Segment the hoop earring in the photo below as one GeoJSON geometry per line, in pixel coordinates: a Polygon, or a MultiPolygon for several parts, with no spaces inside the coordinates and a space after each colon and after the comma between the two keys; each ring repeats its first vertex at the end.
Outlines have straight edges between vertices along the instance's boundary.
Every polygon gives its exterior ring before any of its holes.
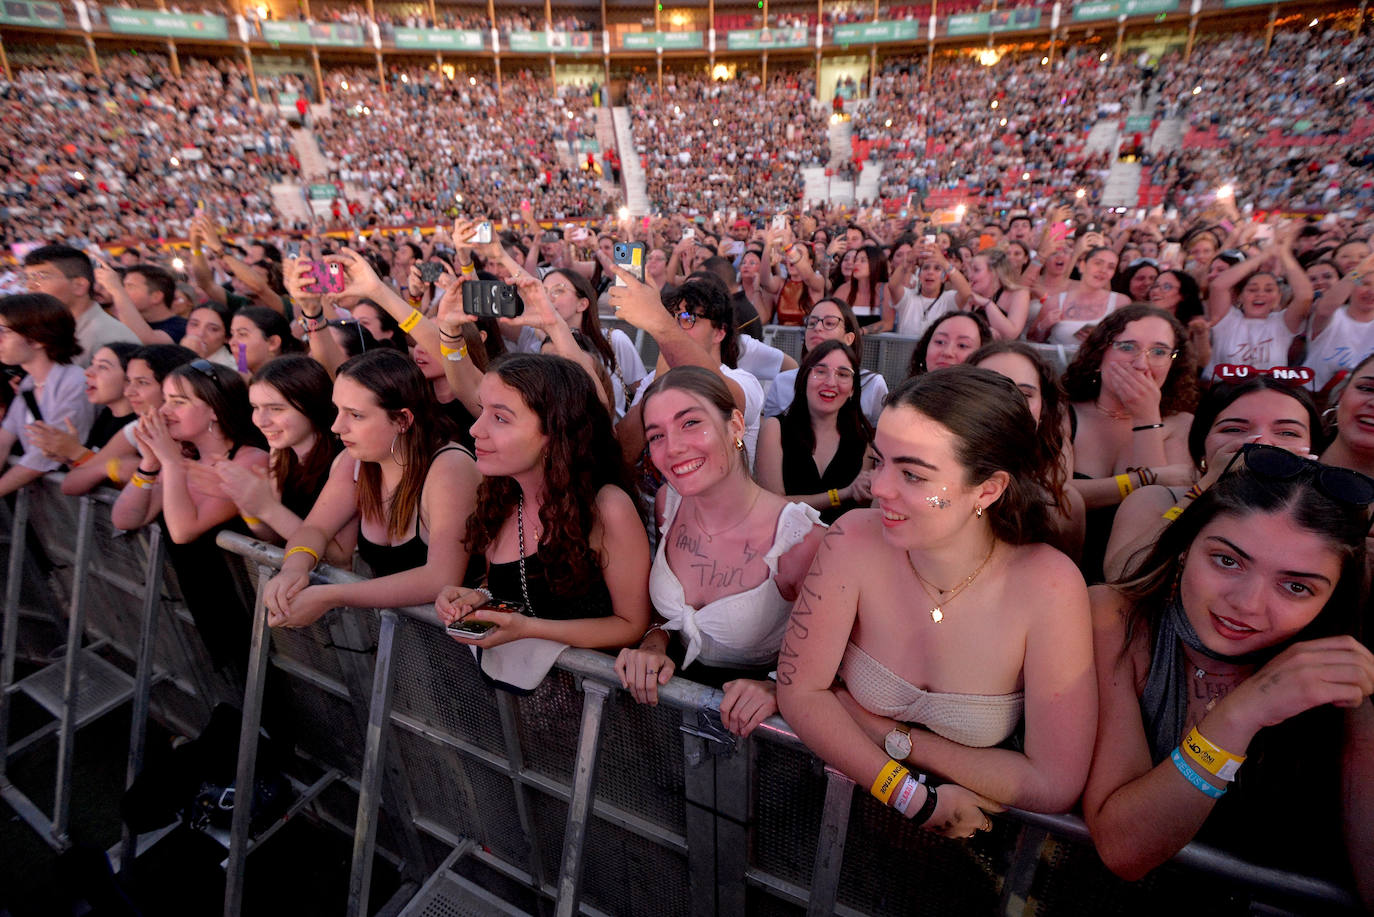
{"type": "Polygon", "coordinates": [[[1328,424],[1334,430],[1337,426],[1337,410],[1336,406],[1326,408],[1319,417],[1324,424],[1328,424]]]}
{"type": "Polygon", "coordinates": [[[393,437],[393,441],[390,447],[389,452],[393,460],[400,466],[404,467],[405,463],[396,455],[396,446],[400,434],[398,433],[393,437]]]}
{"type": "Polygon", "coordinates": [[[984,514],[984,510],[982,506],[976,504],[974,512],[976,518],[981,519],[984,514]]]}
{"type": "Polygon", "coordinates": [[[745,447],[744,439],[737,437],[734,444],[737,451],[743,452],[745,447]]]}

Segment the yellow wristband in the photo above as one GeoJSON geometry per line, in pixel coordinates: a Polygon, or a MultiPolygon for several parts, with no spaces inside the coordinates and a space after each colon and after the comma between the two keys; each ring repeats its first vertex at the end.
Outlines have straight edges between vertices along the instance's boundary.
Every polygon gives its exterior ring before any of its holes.
{"type": "Polygon", "coordinates": [[[832,488],[827,493],[832,507],[839,507],[841,504],[841,500],[839,494],[838,489],[832,488]]]}
{"type": "Polygon", "coordinates": [[[441,343],[440,348],[441,356],[453,362],[459,362],[468,356],[467,348],[465,342],[456,348],[453,348],[441,343]]]}
{"type": "Polygon", "coordinates": [[[416,327],[423,318],[423,316],[418,310],[412,309],[411,313],[399,324],[400,330],[408,334],[416,327]]]}
{"type": "Polygon", "coordinates": [[[1114,478],[1119,490],[1120,495],[1122,499],[1126,498],[1134,489],[1129,474],[1117,474],[1114,478]]]}
{"type": "Polygon", "coordinates": [[[317,564],[320,562],[320,554],[311,548],[303,545],[298,545],[287,550],[284,556],[284,560],[297,553],[306,553],[312,556],[317,564]]]}
{"type": "Polygon", "coordinates": [[[129,484],[140,489],[151,489],[155,483],[154,479],[149,478],[137,473],[130,477],[129,484]]]}
{"type": "Polygon", "coordinates": [[[106,463],[105,468],[107,477],[113,484],[120,485],[124,483],[120,475],[120,462],[118,458],[110,458],[106,463]]]}
{"type": "Polygon", "coordinates": [[[250,526],[262,525],[262,520],[246,515],[241,515],[241,520],[250,526]]]}
{"type": "Polygon", "coordinates": [[[1181,745],[1183,751],[1195,762],[1208,772],[1228,782],[1234,781],[1238,767],[1246,761],[1246,756],[1239,756],[1220,748],[1202,736],[1195,726],[1190,731],[1181,745]]]}
{"type": "Polygon", "coordinates": [[[1179,518],[1183,512],[1183,507],[1179,506],[1173,506],[1162,514],[1163,519],[1171,522],[1179,518]]]}
{"type": "Polygon", "coordinates": [[[461,273],[465,275],[476,274],[475,267],[471,262],[460,266],[461,273]]]}
{"type": "Polygon", "coordinates": [[[870,789],[871,794],[885,805],[889,804],[892,795],[905,777],[909,775],[908,769],[894,760],[890,759],[875,780],[870,789]]]}

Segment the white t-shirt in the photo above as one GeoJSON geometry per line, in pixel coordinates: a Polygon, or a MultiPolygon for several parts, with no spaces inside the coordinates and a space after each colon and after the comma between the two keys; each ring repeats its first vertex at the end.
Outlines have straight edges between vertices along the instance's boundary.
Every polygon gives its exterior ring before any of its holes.
{"type": "MultiPolygon", "coordinates": [[[[764,401],[764,391],[760,382],[748,371],[741,369],[733,369],[721,364],[720,369],[722,373],[739,384],[743,391],[745,402],[743,413],[746,429],[743,439],[749,456],[751,471],[754,463],[758,435],[764,401]]],[[[638,404],[656,376],[656,370],[651,370],[643,377],[642,382],[635,394],[632,404],[638,404]]]]}
{"type": "Polygon", "coordinates": [[[1342,307],[1334,313],[1325,329],[1310,343],[1304,364],[1313,370],[1314,378],[1309,387],[1312,391],[1319,391],[1327,385],[1336,373],[1353,368],[1374,350],[1374,320],[1359,322],[1350,317],[1347,307],[1342,307]]]}
{"type": "Polygon", "coordinates": [[[895,306],[896,320],[895,332],[906,336],[919,337],[924,334],[931,323],[945,314],[957,310],[956,299],[957,295],[955,290],[945,290],[932,299],[921,295],[918,288],[909,288],[895,306]]]}
{"type": "MultiPolygon", "coordinates": [[[[872,425],[876,426],[889,390],[886,380],[881,374],[862,369],[860,374],[861,384],[860,399],[861,409],[872,425]]],[[[763,416],[768,417],[778,416],[790,406],[794,398],[797,369],[782,371],[776,377],[764,403],[763,416]]]]}
{"type": "Polygon", "coordinates": [[[778,376],[785,356],[785,352],[748,335],[738,335],[739,347],[738,368],[749,372],[761,383],[765,385],[778,376]]]}
{"type": "Polygon", "coordinates": [[[1248,365],[1256,369],[1265,369],[1286,365],[1290,346],[1295,335],[1286,325],[1283,311],[1277,311],[1263,318],[1246,318],[1238,309],[1232,308],[1211,330],[1213,350],[1212,357],[1202,377],[1211,380],[1216,366],[1220,364],[1248,365]]]}

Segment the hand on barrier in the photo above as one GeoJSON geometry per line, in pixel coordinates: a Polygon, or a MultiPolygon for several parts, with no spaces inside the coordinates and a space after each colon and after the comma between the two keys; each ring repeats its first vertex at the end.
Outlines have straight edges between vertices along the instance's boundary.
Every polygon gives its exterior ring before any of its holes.
{"type": "Polygon", "coordinates": [[[293,594],[285,603],[269,603],[265,595],[264,601],[268,611],[268,626],[304,627],[314,623],[337,604],[329,598],[329,585],[308,585],[293,594]]]}
{"type": "Polygon", "coordinates": [[[668,683],[675,670],[675,663],[665,654],[658,651],[626,648],[620,651],[615,664],[615,671],[620,678],[623,688],[629,691],[637,702],[655,706],[658,701],[658,688],[668,683]]]}
{"type": "MultiPolygon", "coordinates": [[[[987,813],[1005,811],[1005,807],[994,801],[956,784],[949,783],[938,786],[938,804],[924,828],[947,838],[972,838],[978,830],[987,831],[991,830],[991,820],[987,813]]],[[[913,817],[918,809],[913,806],[903,813],[908,817],[913,817]]]]}
{"type": "MultiPolygon", "coordinates": [[[[302,571],[291,571],[283,570],[269,580],[263,587],[263,600],[268,616],[268,625],[273,626],[298,626],[290,618],[289,613],[293,599],[309,586],[309,569],[302,571]]],[[[288,562],[295,559],[288,557],[288,562]]]]}
{"type": "Polygon", "coordinates": [[[496,626],[481,636],[466,636],[449,632],[450,636],[457,642],[489,648],[501,645],[529,635],[526,626],[530,618],[516,613],[499,611],[486,605],[490,601],[486,593],[458,586],[445,586],[436,597],[435,608],[440,621],[446,626],[460,620],[487,622],[496,626]]]}
{"type": "Polygon", "coordinates": [[[746,738],[766,718],[777,712],[776,686],[771,680],[737,679],[725,683],[723,687],[725,695],[720,707],[721,721],[731,733],[746,738]]]}

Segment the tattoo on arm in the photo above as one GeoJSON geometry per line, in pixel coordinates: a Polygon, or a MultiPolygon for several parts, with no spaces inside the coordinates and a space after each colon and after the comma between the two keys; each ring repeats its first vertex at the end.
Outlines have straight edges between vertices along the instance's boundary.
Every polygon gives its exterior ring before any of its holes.
{"type": "Polygon", "coordinates": [[[796,661],[799,655],[794,645],[803,642],[809,634],[809,618],[814,612],[812,601],[819,601],[823,597],[814,588],[813,581],[824,575],[823,568],[826,552],[835,550],[830,537],[844,534],[838,526],[833,526],[826,535],[807,575],[801,585],[801,589],[793,609],[780,651],[777,672],[777,682],[781,685],[791,685],[797,670],[796,661]]]}

